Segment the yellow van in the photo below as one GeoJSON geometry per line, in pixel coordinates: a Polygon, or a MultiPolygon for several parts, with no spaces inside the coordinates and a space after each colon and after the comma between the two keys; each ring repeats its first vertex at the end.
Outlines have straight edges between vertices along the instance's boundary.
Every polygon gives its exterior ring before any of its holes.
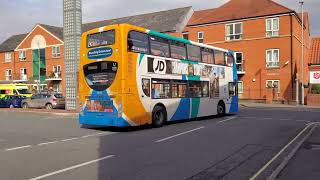
{"type": "Polygon", "coordinates": [[[33,96],[32,95],[29,90],[28,86],[25,84],[0,84],[0,98],[2,98],[6,95],[19,95],[29,97],[33,96]]]}

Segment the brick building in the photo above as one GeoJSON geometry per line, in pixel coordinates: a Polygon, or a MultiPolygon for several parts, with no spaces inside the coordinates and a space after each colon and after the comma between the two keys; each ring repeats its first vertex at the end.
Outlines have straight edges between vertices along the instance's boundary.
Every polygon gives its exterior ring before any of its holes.
{"type": "Polygon", "coordinates": [[[64,65],[63,58],[63,37],[61,28],[41,24],[37,24],[30,33],[26,34],[12,36],[0,45],[0,58],[1,62],[0,71],[0,80],[7,82],[12,82],[25,83],[29,84],[31,88],[36,90],[40,84],[40,89],[51,88],[56,91],[61,92],[64,88],[64,76],[63,71],[64,65]],[[40,82],[38,81],[40,77],[40,82]]]}
{"type": "MultiPolygon", "coordinates": [[[[265,100],[272,88],[272,99],[284,101],[295,101],[297,93],[297,87],[301,82],[301,15],[290,9],[270,0],[231,0],[218,8],[195,11],[191,7],[187,7],[158,12],[89,23],[82,26],[83,31],[107,25],[121,23],[128,23],[196,41],[211,45],[234,50],[236,54],[239,79],[239,84],[240,98],[245,99],[265,100]]],[[[19,79],[24,67],[28,66],[26,73],[33,83],[37,77],[38,65],[36,59],[38,59],[36,53],[38,48],[36,44],[32,44],[32,39],[42,39],[39,35],[43,36],[47,45],[43,46],[46,50],[40,50],[40,57],[46,61],[41,61],[43,80],[51,87],[60,87],[60,91],[64,91],[63,56],[63,45],[62,28],[44,25],[39,24],[27,35],[20,35],[11,37],[0,46],[0,60],[1,64],[0,80],[4,80],[10,74],[6,71],[11,69],[11,76],[14,80],[19,79]],[[56,71],[54,66],[60,66],[61,79],[44,79],[44,71],[49,78],[52,71],[56,71]],[[19,51],[26,49],[26,60],[19,60],[19,51]],[[53,57],[52,51],[54,49],[61,52],[59,57],[53,57]],[[5,56],[10,52],[14,58],[8,63],[5,56]],[[44,59],[41,54],[46,54],[44,59]],[[12,74],[17,74],[18,78],[12,74]],[[60,86],[54,85],[60,83],[60,86]],[[42,69],[45,67],[46,71],[42,69]]],[[[304,25],[305,33],[305,71],[304,82],[308,83],[308,70],[309,32],[308,15],[306,12],[304,25]]]]}
{"type": "MultiPolygon", "coordinates": [[[[245,99],[266,99],[268,93],[268,89],[274,88],[273,99],[280,100],[292,101],[296,99],[296,90],[295,79],[297,78],[301,84],[301,19],[299,14],[290,9],[270,0],[232,0],[218,8],[199,11],[195,11],[187,26],[184,31],[184,36],[192,40],[224,48],[231,49],[236,52],[237,63],[239,79],[239,86],[240,98],[245,99]]],[[[306,12],[305,17],[306,21],[305,26],[305,67],[307,67],[307,55],[309,48],[309,32],[308,15],[306,12]]],[[[307,68],[305,68],[304,83],[308,82],[307,68]]]]}

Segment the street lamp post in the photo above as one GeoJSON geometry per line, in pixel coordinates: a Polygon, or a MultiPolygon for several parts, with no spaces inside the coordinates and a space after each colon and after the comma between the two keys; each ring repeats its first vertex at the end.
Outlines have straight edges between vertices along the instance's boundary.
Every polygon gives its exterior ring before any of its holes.
{"type": "Polygon", "coordinates": [[[41,70],[40,69],[41,65],[40,67],[41,62],[40,53],[41,55],[40,50],[40,43],[41,42],[37,41],[38,51],[38,57],[39,61],[38,64],[39,62],[38,69],[39,67],[38,71],[39,75],[38,73],[38,93],[40,93],[40,86],[41,82],[40,84],[41,79],[40,81],[41,77],[41,74],[40,76],[41,70]]]}
{"type": "Polygon", "coordinates": [[[304,105],[304,0],[302,0],[299,2],[301,6],[301,21],[302,19],[301,28],[302,28],[301,35],[302,43],[301,47],[302,51],[301,58],[301,84],[302,82],[301,87],[301,104],[304,105]]]}

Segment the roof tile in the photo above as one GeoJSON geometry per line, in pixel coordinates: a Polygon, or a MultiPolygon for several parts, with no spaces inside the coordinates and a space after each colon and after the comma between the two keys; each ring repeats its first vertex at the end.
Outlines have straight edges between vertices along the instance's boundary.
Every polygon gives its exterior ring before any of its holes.
{"type": "Polygon", "coordinates": [[[271,0],[231,0],[218,8],[199,11],[196,11],[190,20],[188,24],[189,26],[196,25],[211,23],[242,19],[247,18],[257,17],[269,15],[288,13],[294,11],[271,0]]]}
{"type": "Polygon", "coordinates": [[[309,64],[318,65],[320,65],[320,37],[316,37],[318,38],[312,38],[311,47],[309,57],[309,64]]]}

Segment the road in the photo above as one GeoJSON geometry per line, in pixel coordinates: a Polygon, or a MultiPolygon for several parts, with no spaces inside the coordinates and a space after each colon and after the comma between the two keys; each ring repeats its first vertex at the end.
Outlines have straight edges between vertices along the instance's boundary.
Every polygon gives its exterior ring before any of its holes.
{"type": "Polygon", "coordinates": [[[87,129],[79,127],[76,116],[59,114],[50,114],[11,112],[0,111],[0,180],[6,180],[58,180],[75,179],[79,180],[134,179],[140,180],[147,179],[234,179],[238,180],[248,179],[256,174],[277,153],[291,140],[305,128],[308,123],[318,121],[319,114],[317,110],[306,109],[274,108],[242,108],[238,114],[219,118],[215,117],[199,120],[172,124],[156,129],[151,129],[143,127],[129,130],[104,128],[96,129],[87,129]]]}

